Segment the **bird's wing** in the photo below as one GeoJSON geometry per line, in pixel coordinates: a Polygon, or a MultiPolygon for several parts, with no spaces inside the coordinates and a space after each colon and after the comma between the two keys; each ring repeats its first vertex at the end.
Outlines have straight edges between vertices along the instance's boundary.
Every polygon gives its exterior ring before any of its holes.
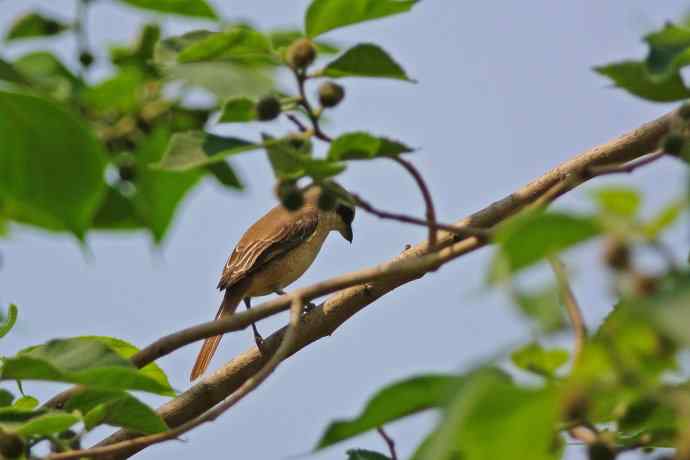
{"type": "Polygon", "coordinates": [[[311,206],[304,206],[298,211],[291,213],[279,206],[273,209],[253,225],[245,234],[235,248],[225,264],[218,286],[219,289],[227,289],[248,275],[260,269],[270,261],[283,255],[309,238],[314,232],[318,226],[319,214],[318,209],[311,206]]]}

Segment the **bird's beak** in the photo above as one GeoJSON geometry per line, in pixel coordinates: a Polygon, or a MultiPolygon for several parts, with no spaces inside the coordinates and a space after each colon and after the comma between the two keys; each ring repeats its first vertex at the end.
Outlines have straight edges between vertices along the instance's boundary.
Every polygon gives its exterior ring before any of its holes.
{"type": "Polygon", "coordinates": [[[345,229],[340,231],[340,233],[343,237],[345,239],[349,242],[352,243],[353,239],[353,233],[351,225],[347,225],[345,229]]]}

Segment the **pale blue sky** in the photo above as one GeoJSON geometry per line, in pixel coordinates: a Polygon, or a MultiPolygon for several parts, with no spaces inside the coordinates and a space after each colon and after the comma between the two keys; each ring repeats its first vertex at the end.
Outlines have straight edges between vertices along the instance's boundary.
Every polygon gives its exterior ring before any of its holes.
{"type": "MultiPolygon", "coordinates": [[[[397,138],[422,149],[411,157],[428,179],[442,220],[451,221],[489,204],[581,150],[607,140],[666,111],[668,107],[639,101],[615,89],[591,71],[591,66],[644,53],[640,35],[685,12],[686,2],[674,0],[660,2],[583,0],[575,2],[536,0],[530,2],[425,0],[408,15],[334,32],[328,37],[346,43],[369,41],[383,45],[419,84],[371,80],[346,80],[347,99],[332,116],[331,133],[360,129],[397,138]]],[[[222,456],[274,460],[308,452],[330,420],[355,414],[374,390],[397,379],[421,372],[462,370],[507,345],[528,338],[529,331],[501,295],[483,293],[482,279],[491,251],[485,248],[385,297],[347,322],[340,330],[289,359],[263,386],[218,421],[186,436],[189,442],[157,445],[136,456],[144,460],[222,456]]],[[[187,199],[163,247],[155,251],[146,235],[92,235],[88,240],[94,256],[87,259],[72,239],[16,227],[9,239],[1,241],[0,303],[16,302],[20,307],[20,324],[3,342],[3,355],[53,337],[92,334],[117,336],[142,346],[163,334],[213,318],[220,297],[214,286],[226,257],[247,226],[274,204],[271,174],[263,154],[251,154],[234,161],[249,187],[245,193],[233,193],[207,181],[187,199]]],[[[338,236],[330,238],[316,263],[296,286],[387,260],[426,236],[423,229],[384,222],[360,213],[354,225],[355,239],[352,247],[338,236]]],[[[423,214],[419,191],[395,164],[383,162],[351,167],[341,181],[383,208],[423,214]]],[[[261,27],[300,25],[307,1],[219,0],[213,2],[227,18],[248,18],[261,27]]],[[[603,276],[591,268],[598,262],[595,246],[565,259],[576,273],[575,290],[585,308],[586,319],[595,326],[612,303],[603,276]]],[[[93,42],[107,43],[132,39],[136,25],[147,16],[108,2],[98,2],[92,12],[90,29],[93,42]]],[[[649,195],[648,203],[662,203],[681,190],[685,173],[676,165],[666,160],[632,176],[608,180],[639,184],[649,195]]],[[[28,0],[2,3],[0,27],[3,31],[14,16],[35,6],[70,18],[75,7],[72,0],[28,0]]],[[[388,427],[404,459],[428,430],[435,417],[426,415],[388,427]]],[[[187,376],[197,350],[195,344],[159,361],[177,389],[187,388],[187,376]]],[[[369,435],[308,458],[343,459],[347,447],[386,450],[379,437],[369,435]]],[[[212,368],[253,344],[249,330],[225,338],[212,368]]],[[[188,22],[165,19],[169,34],[196,27],[188,22]]],[[[585,206],[585,192],[579,191],[563,200],[566,205],[585,206]]],[[[74,42],[68,37],[57,42],[60,53],[71,58],[74,42]]],[[[282,316],[259,324],[266,335],[286,320],[282,316]]],[[[47,385],[26,384],[29,391],[47,396],[47,385]]],[[[568,457],[581,458],[581,452],[573,447],[568,457]]],[[[2,52],[15,56],[21,49],[9,48],[2,52]]],[[[257,130],[229,131],[244,135],[257,130]]]]}

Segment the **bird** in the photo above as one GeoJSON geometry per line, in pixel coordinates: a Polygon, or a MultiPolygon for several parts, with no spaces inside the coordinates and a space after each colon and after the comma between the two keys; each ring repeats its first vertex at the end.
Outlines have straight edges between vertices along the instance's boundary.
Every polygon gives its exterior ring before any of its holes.
{"type": "MultiPolygon", "coordinates": [[[[304,203],[298,210],[290,211],[280,203],[254,223],[243,235],[225,263],[217,288],[225,293],[215,318],[217,320],[231,316],[243,300],[249,310],[252,298],[273,293],[284,294],[282,290],[302,276],[315,260],[328,234],[335,230],[351,244],[353,239],[352,223],[356,214],[353,205],[338,200],[332,209],[325,210],[319,208],[319,198],[323,192],[321,186],[312,186],[303,189],[304,203]]],[[[190,375],[190,381],[193,381],[205,372],[220,342],[222,334],[205,339],[190,375]]],[[[262,341],[254,325],[252,325],[257,346],[261,349],[262,341]]]]}

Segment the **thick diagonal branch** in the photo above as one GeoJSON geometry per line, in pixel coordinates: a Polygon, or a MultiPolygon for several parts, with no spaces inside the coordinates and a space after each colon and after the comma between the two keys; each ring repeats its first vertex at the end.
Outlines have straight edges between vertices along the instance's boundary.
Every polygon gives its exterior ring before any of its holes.
{"type": "MultiPolygon", "coordinates": [[[[570,175],[575,174],[587,181],[587,169],[596,166],[622,164],[654,151],[662,138],[669,132],[675,114],[671,113],[649,123],[617,139],[589,150],[558,166],[519,190],[455,224],[488,228],[504,220],[535,201],[570,175]]],[[[265,364],[266,358],[254,347],[235,358],[218,370],[176,398],[160,407],[159,412],[172,428],[198,416],[224,399],[238,388],[265,364]]],[[[421,267],[419,272],[397,274],[342,290],[329,297],[324,304],[307,315],[297,334],[294,352],[323,337],[329,335],[353,315],[387,293],[408,282],[421,277],[428,271],[421,267]]],[[[451,260],[481,247],[486,243],[475,237],[464,238],[441,231],[437,247],[445,259],[451,260]]],[[[417,259],[426,252],[428,242],[424,242],[407,250],[395,259],[399,261],[417,259]]],[[[135,437],[132,433],[122,430],[102,441],[99,445],[106,445],[135,437]]],[[[283,328],[266,339],[265,346],[270,350],[275,350],[284,332],[283,328]]],[[[571,181],[567,187],[560,187],[548,199],[555,199],[583,181],[571,181]]],[[[110,458],[126,458],[139,450],[133,449],[110,458]]],[[[217,334],[217,330],[203,337],[217,334]]]]}

